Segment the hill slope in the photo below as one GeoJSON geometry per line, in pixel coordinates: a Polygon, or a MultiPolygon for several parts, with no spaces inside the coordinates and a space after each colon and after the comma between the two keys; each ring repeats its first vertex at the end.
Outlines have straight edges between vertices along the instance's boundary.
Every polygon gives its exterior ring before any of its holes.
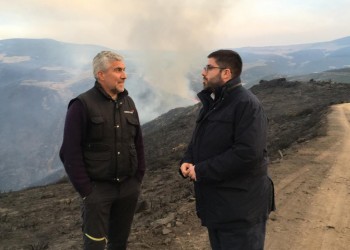
{"type": "MultiPolygon", "coordinates": [[[[307,140],[321,133],[317,128],[321,126],[320,122],[328,106],[337,103],[350,102],[350,86],[347,84],[335,84],[324,82],[305,83],[299,82],[289,82],[283,78],[270,81],[263,81],[259,84],[251,88],[251,91],[256,94],[261,101],[268,116],[269,120],[268,148],[270,156],[274,158],[279,155],[278,150],[282,150],[288,147],[293,143],[307,140]]],[[[163,163],[171,162],[176,163],[182,155],[191,137],[197,114],[200,108],[200,104],[184,108],[174,109],[152,121],[143,125],[146,150],[146,157],[150,169],[164,168],[167,164],[163,163]]]]}
{"type": "MultiPolygon", "coordinates": [[[[195,215],[193,198],[192,185],[188,180],[184,180],[177,174],[178,162],[190,138],[199,106],[195,105],[187,108],[173,110],[153,121],[144,125],[146,152],[148,168],[143,186],[142,199],[135,221],[130,239],[130,249],[208,249],[205,229],[201,228],[198,220],[195,215]]],[[[270,155],[274,163],[270,167],[271,174],[278,187],[282,185],[286,176],[293,182],[293,176],[297,176],[304,163],[284,168],[280,157],[288,158],[295,150],[306,145],[311,138],[326,134],[326,122],[324,118],[330,105],[345,102],[350,102],[350,85],[346,84],[312,83],[288,82],[283,79],[263,82],[251,89],[261,100],[270,120],[269,141],[270,155]]],[[[74,191],[69,183],[59,183],[54,185],[1,194],[0,213],[0,246],[18,249],[81,249],[80,217],[80,199],[74,191]]],[[[320,170],[323,178],[327,168],[320,170]]],[[[280,216],[276,220],[283,220],[280,216]]],[[[311,170],[309,175],[314,176],[311,170]]]]}

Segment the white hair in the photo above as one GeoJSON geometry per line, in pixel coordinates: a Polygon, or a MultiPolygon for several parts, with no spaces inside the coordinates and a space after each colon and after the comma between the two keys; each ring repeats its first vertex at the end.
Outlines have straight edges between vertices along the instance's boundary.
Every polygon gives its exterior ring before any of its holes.
{"type": "Polygon", "coordinates": [[[108,68],[110,63],[116,61],[124,61],[124,58],[120,55],[116,53],[109,51],[102,51],[96,55],[93,60],[93,73],[96,80],[97,78],[97,73],[100,71],[104,71],[108,68]]]}

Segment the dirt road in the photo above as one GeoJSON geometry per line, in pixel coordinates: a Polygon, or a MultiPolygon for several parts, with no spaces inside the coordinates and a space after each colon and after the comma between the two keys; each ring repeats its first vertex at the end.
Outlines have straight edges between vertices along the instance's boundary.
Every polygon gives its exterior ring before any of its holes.
{"type": "Polygon", "coordinates": [[[266,243],[266,250],[296,250],[301,249],[314,250],[335,250],[350,249],[350,166],[350,104],[334,105],[328,116],[327,135],[295,147],[278,163],[273,164],[271,170],[276,180],[277,206],[278,210],[273,213],[269,222],[266,243]]]}

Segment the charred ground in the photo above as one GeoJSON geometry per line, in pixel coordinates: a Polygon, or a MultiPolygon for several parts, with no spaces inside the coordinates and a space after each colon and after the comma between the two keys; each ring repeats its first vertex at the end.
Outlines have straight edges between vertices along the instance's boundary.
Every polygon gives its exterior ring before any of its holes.
{"type": "MultiPolygon", "coordinates": [[[[130,249],[207,249],[206,233],[195,216],[192,184],[187,180],[183,180],[177,173],[179,161],[191,137],[194,124],[200,105],[198,104],[190,107],[174,109],[143,126],[147,164],[148,168],[143,185],[142,197],[138,211],[136,215],[130,240],[130,249]]],[[[19,191],[0,194],[0,249],[81,249],[80,212],[80,199],[68,182],[64,181],[52,185],[19,191]]],[[[278,161],[288,147],[323,135],[325,126],[323,117],[328,111],[329,105],[346,102],[350,102],[350,84],[341,84],[326,82],[289,82],[282,78],[270,81],[262,81],[250,90],[260,99],[269,118],[269,153],[272,161],[278,161]]],[[[272,178],[278,178],[274,173],[272,163],[272,178]]]]}

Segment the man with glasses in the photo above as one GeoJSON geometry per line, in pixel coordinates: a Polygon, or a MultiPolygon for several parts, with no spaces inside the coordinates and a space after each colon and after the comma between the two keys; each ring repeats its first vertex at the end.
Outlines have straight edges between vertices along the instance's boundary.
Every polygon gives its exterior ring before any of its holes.
{"type": "Polygon", "coordinates": [[[242,86],[240,76],[242,69],[242,60],[238,53],[231,50],[218,50],[208,55],[208,63],[202,71],[204,89],[198,95],[203,105],[198,117],[192,138],[181,162],[180,172],[184,178],[188,177],[194,181],[196,200],[196,209],[203,226],[207,226],[211,248],[217,250],[227,250],[231,249],[240,250],[259,250],[264,248],[266,222],[270,211],[274,210],[274,197],[273,184],[267,173],[268,160],[267,151],[267,119],[260,103],[256,96],[242,86]]]}
{"type": "Polygon", "coordinates": [[[94,87],[70,101],[66,117],[63,142],[60,152],[60,157],[70,180],[75,188],[82,198],[83,208],[82,212],[84,245],[84,250],[103,250],[108,244],[108,249],[123,250],[127,248],[127,242],[140,190],[140,186],[145,172],[144,147],[138,115],[134,102],[128,95],[128,91],[123,87],[127,77],[123,57],[111,51],[102,51],[96,55],[93,61],[93,71],[96,81],[94,87]]]}

